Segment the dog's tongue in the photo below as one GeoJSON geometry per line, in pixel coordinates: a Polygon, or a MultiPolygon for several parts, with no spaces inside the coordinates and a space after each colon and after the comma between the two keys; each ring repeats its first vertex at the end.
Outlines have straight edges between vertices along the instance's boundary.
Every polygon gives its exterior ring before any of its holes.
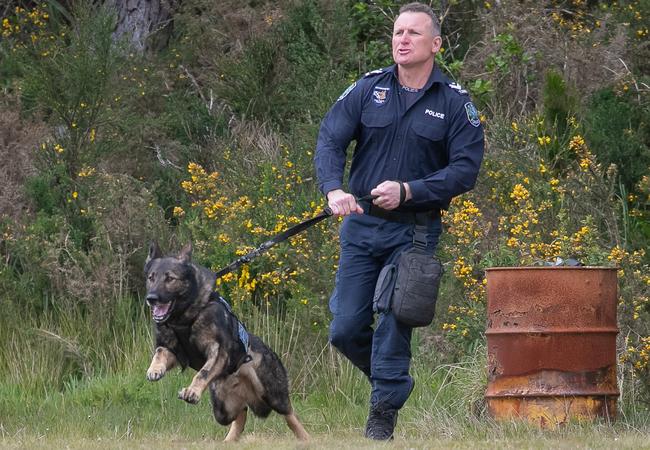
{"type": "Polygon", "coordinates": [[[155,304],[152,308],[152,313],[154,318],[161,318],[165,316],[169,310],[171,303],[166,303],[164,304],[155,304]]]}

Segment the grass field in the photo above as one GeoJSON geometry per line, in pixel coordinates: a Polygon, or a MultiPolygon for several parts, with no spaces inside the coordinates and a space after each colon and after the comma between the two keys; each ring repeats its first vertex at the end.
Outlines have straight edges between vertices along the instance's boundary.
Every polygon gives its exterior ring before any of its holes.
{"type": "MultiPolygon", "coordinates": [[[[605,421],[573,423],[551,430],[543,430],[522,422],[495,423],[486,413],[483,398],[487,381],[485,348],[481,345],[462,362],[442,365],[418,331],[414,337],[412,374],[416,381],[414,392],[400,413],[395,439],[389,444],[371,442],[363,438],[370,388],[364,377],[328,345],[324,332],[307,336],[295,317],[278,320],[261,313],[250,318],[249,327],[274,348],[287,366],[292,386],[292,400],[298,416],[313,439],[307,444],[297,444],[280,416],[273,414],[266,420],[257,419],[251,414],[238,448],[382,448],[386,446],[404,448],[650,448],[650,413],[647,406],[638,402],[635,394],[624,389],[619,406],[618,420],[610,424],[605,421]]],[[[97,350],[94,363],[77,364],[89,373],[60,382],[59,368],[66,365],[66,359],[81,357],[71,350],[72,342],[52,342],[52,336],[45,334],[25,345],[15,334],[5,334],[1,349],[6,371],[0,374],[0,448],[70,448],[74,449],[127,448],[186,449],[219,447],[227,429],[214,422],[208,396],[204,395],[198,405],[190,405],[177,399],[177,392],[190,383],[194,370],[173,370],[157,383],[148,382],[144,376],[151,357],[151,333],[146,316],[134,323],[130,333],[113,334],[113,340],[97,350]],[[64,345],[68,352],[57,356],[55,345],[64,345]]],[[[28,324],[27,328],[36,329],[38,324],[28,324]]]]}
{"type": "MultiPolygon", "coordinates": [[[[281,417],[274,414],[267,421],[250,416],[242,439],[235,447],[243,448],[420,448],[650,448],[650,415],[647,408],[624,400],[617,422],[611,423],[604,421],[573,423],[551,430],[545,430],[520,422],[496,423],[486,415],[482,398],[484,386],[481,349],[467,363],[434,367],[419,360],[412,370],[417,383],[412,396],[401,412],[395,440],[388,444],[371,442],[362,437],[366,416],[369,391],[367,383],[356,371],[325,347],[315,369],[300,372],[293,395],[294,407],[313,439],[307,444],[296,443],[281,417]]],[[[0,445],[4,448],[70,448],[74,449],[127,448],[183,449],[219,447],[226,430],[213,420],[207,395],[195,407],[176,399],[176,391],[190,383],[193,371],[173,371],[157,384],[145,381],[146,357],[142,355],[142,370],[92,378],[82,383],[68,383],[62,392],[40,396],[4,386],[0,389],[0,445]]],[[[295,377],[297,366],[292,366],[295,377]]]]}

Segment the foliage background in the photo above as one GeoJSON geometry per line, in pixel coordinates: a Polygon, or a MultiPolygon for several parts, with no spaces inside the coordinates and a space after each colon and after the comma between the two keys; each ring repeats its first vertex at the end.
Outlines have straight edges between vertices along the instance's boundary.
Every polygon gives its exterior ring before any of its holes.
{"type": "MultiPolygon", "coordinates": [[[[151,336],[143,296],[142,265],[151,238],[172,251],[193,240],[196,260],[216,270],[275,234],[319,211],[325,205],[315,183],[312,156],[320,120],[336,97],[364,72],[390,63],[389,39],[392,19],[402,2],[323,0],[224,2],[184,0],[174,15],[174,31],[167,48],[142,54],[130,49],[127,42],[113,39],[115,12],[83,2],[9,2],[0,30],[0,179],[3,187],[0,196],[0,429],[18,429],[42,399],[66,398],[83,385],[81,405],[101,404],[121,392],[124,401],[149,402],[157,409],[162,391],[149,391],[137,380],[147,367],[151,336]]],[[[485,322],[485,267],[540,264],[572,257],[586,264],[619,267],[619,372],[625,408],[647,408],[650,392],[650,275],[646,250],[650,237],[650,105],[649,101],[650,5],[647,1],[600,2],[568,1],[527,2],[458,0],[431,4],[440,12],[445,43],[437,62],[473,95],[486,131],[486,158],[476,190],[456,199],[444,218],[446,232],[439,251],[447,267],[434,326],[416,332],[417,375],[426,380],[426,367],[468,361],[481,373],[485,322]]],[[[356,373],[327,348],[328,299],[337,263],[337,224],[330,220],[296,237],[221,281],[219,287],[253,328],[281,349],[300,399],[322,407],[330,394],[362,406],[367,399],[356,373]]],[[[470,398],[453,407],[481,412],[481,374],[470,398]]]]}

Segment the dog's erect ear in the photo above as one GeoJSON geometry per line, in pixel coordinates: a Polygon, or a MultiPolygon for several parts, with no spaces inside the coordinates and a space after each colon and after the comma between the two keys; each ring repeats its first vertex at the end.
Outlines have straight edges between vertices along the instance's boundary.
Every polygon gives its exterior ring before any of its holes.
{"type": "Polygon", "coordinates": [[[191,261],[192,251],[192,246],[191,242],[190,242],[183,247],[179,253],[177,258],[184,263],[188,263],[191,261]]]}
{"type": "Polygon", "coordinates": [[[154,259],[156,259],[162,257],[162,253],[156,241],[152,241],[149,247],[149,252],[145,262],[145,268],[149,262],[154,259]]]}

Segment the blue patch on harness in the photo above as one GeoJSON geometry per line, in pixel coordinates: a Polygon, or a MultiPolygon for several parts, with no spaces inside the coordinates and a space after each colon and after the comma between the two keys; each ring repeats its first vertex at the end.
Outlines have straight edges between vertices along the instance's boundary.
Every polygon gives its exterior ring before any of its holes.
{"type": "Polygon", "coordinates": [[[227,310],[234,318],[237,322],[238,328],[238,335],[240,340],[244,347],[245,353],[248,353],[249,349],[249,335],[246,329],[242,323],[238,319],[232,311],[232,309],[228,302],[221,296],[219,296],[219,300],[224,304],[227,310]]]}
{"type": "Polygon", "coordinates": [[[239,337],[241,341],[244,346],[245,352],[248,353],[249,345],[249,336],[247,331],[241,322],[238,321],[238,329],[239,337]]]}

